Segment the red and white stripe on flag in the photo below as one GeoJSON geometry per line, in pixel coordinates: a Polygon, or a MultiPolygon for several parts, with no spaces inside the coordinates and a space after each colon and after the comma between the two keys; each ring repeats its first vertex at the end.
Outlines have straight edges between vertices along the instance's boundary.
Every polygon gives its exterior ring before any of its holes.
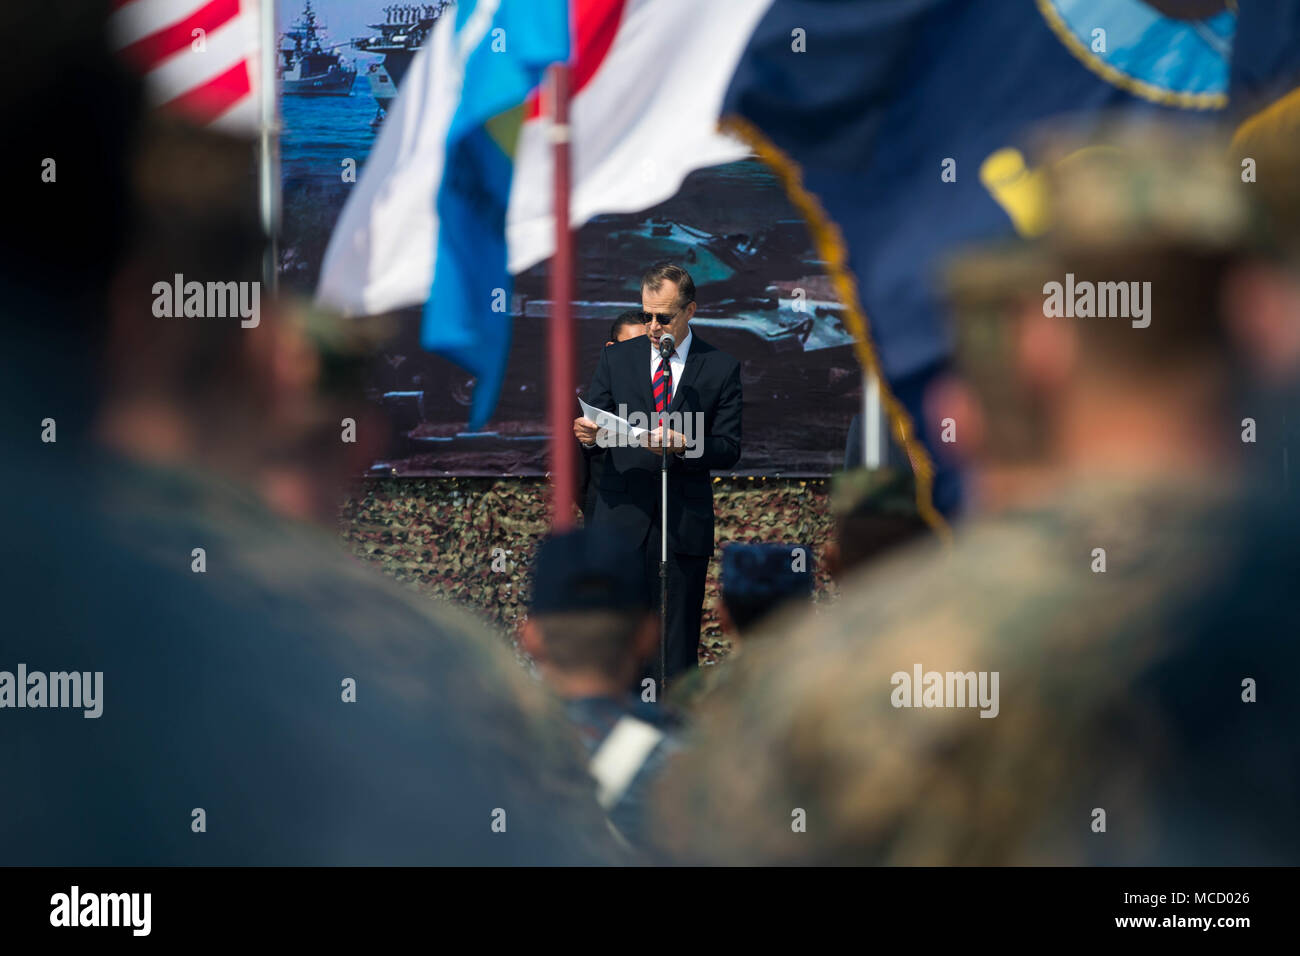
{"type": "Polygon", "coordinates": [[[145,76],[147,92],[153,105],[199,124],[250,135],[259,129],[259,0],[114,0],[109,29],[113,45],[129,66],[145,76]]]}

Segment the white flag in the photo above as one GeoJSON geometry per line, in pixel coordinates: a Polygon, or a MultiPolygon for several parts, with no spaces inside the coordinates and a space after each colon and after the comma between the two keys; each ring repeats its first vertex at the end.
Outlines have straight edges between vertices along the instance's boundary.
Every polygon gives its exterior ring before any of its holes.
{"type": "MultiPolygon", "coordinates": [[[[570,112],[573,172],[570,220],[575,229],[598,214],[639,211],[671,198],[692,170],[746,158],[749,147],[717,131],[720,110],[730,80],[753,31],[772,0],[586,0],[569,5],[574,47],[570,112]]],[[[452,17],[442,17],[412,64],[375,147],[333,233],[322,267],[317,299],[348,314],[374,314],[425,303],[431,290],[437,234],[435,199],[440,184],[446,131],[459,99],[462,73],[453,41],[452,17]]],[[[539,113],[534,98],[516,150],[506,227],[509,270],[517,274],[554,253],[553,168],[548,119],[539,113]]]]}

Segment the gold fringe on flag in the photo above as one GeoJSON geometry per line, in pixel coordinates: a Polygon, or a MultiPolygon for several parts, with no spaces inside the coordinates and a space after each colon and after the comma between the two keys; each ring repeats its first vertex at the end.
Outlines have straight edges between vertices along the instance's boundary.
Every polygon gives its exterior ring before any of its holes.
{"type": "Polygon", "coordinates": [[[933,504],[934,463],[917,435],[910,416],[894,395],[882,373],[876,350],[870,336],[867,316],[860,303],[855,279],[848,266],[848,256],[840,229],[827,213],[818,198],[804,188],[800,166],[750,122],[736,115],[726,115],[719,121],[719,129],[744,141],[779,177],[789,198],[805,219],[815,246],[826,267],[836,292],[847,313],[847,324],[854,338],[855,351],[862,368],[874,375],[880,386],[882,401],[894,432],[908,457],[915,479],[917,508],[920,515],[943,540],[950,543],[952,533],[949,525],[933,504]]]}

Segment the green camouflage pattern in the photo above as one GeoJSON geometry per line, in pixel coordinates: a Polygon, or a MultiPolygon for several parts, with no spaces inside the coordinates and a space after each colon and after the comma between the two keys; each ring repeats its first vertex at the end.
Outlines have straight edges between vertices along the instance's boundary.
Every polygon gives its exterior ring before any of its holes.
{"type": "MultiPolygon", "coordinates": [[[[845,586],[841,601],[753,643],[728,666],[729,680],[701,705],[697,745],[671,770],[660,793],[660,826],[670,858],[692,863],[981,865],[1020,864],[1296,862],[1297,844],[1290,806],[1296,788],[1296,703],[1275,698],[1270,708],[1240,702],[1242,677],[1294,674],[1296,611],[1283,580],[1296,566],[1295,549],[1256,550],[1244,532],[1231,487],[1211,482],[1117,480],[1074,486],[1051,506],[1020,510],[965,526],[951,549],[925,541],[866,569],[845,586]],[[891,675],[919,664],[927,671],[999,671],[999,713],[983,719],[976,708],[895,708],[891,675]],[[1282,618],[1285,626],[1226,632],[1240,602],[1282,618]],[[1238,576],[1254,557],[1268,560],[1254,585],[1239,587],[1238,576]],[[1251,815],[1229,812],[1244,791],[1254,799],[1251,815]],[[1094,807],[1107,811],[1108,832],[1091,831],[1094,807]],[[1091,570],[1099,546],[1106,550],[1106,572],[1091,570]],[[806,833],[791,829],[798,809],[806,813],[806,833]],[[1198,722],[1207,739],[1184,736],[1198,722]]],[[[1272,693],[1295,697],[1277,683],[1272,693]]]]}
{"type": "MultiPolygon", "coordinates": [[[[449,478],[368,480],[357,488],[340,509],[339,530],[349,551],[426,597],[451,601],[511,636],[526,615],[527,589],[533,554],[549,528],[549,483],[539,478],[449,478]],[[492,570],[494,548],[503,549],[501,571],[492,570]]],[[[834,532],[828,506],[829,482],[823,479],[714,478],[717,548],[709,566],[701,631],[700,662],[707,665],[726,658],[732,647],[718,619],[720,551],[727,542],[807,541],[816,559],[834,532]]],[[[821,561],[814,559],[815,600],[825,600],[834,589],[821,561]]]]}

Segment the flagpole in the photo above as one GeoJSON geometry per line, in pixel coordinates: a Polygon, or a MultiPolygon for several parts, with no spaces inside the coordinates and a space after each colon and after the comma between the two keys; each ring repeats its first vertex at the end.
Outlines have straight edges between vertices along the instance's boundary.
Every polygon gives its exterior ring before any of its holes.
{"type": "Polygon", "coordinates": [[[266,242],[263,254],[262,275],[264,291],[274,296],[278,290],[278,235],[280,223],[280,201],[278,167],[278,128],[276,98],[277,87],[276,78],[277,45],[274,0],[260,0],[259,7],[260,61],[259,94],[260,129],[259,154],[259,211],[266,242]]]}
{"type": "Polygon", "coordinates": [[[864,467],[868,469],[878,469],[884,466],[885,449],[882,437],[884,430],[879,379],[871,370],[863,370],[863,437],[864,441],[863,460],[864,467]]]}
{"type": "Polygon", "coordinates": [[[569,68],[565,63],[549,67],[549,80],[551,119],[549,134],[553,147],[554,172],[553,189],[555,230],[555,250],[549,277],[551,308],[548,336],[549,344],[549,414],[551,435],[552,511],[552,530],[560,533],[574,526],[574,496],[576,481],[575,450],[571,426],[575,402],[575,337],[571,307],[574,283],[573,239],[569,218],[571,179],[569,109],[569,68]]]}

